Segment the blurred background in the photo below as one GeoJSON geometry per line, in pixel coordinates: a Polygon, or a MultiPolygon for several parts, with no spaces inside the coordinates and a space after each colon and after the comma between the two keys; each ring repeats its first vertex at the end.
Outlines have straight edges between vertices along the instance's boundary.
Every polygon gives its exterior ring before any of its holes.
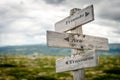
{"type": "Polygon", "coordinates": [[[99,51],[95,52],[99,55],[99,66],[94,68],[85,69],[85,76],[86,80],[120,80],[120,26],[120,1],[118,0],[108,1],[110,0],[76,0],[72,1],[68,0],[0,0],[0,80],[73,80],[72,75],[70,72],[57,73],[55,71],[55,60],[62,57],[67,56],[71,54],[71,50],[70,49],[60,48],[48,48],[46,44],[46,31],[49,30],[54,31],[55,23],[63,19],[68,16],[69,16],[70,10],[74,8],[78,8],[82,9],[92,4],[93,4],[94,8],[94,12],[95,20],[91,22],[84,25],[83,26],[83,32],[84,34],[96,36],[108,38],[109,42],[109,47],[110,47],[109,51],[99,51]]]}

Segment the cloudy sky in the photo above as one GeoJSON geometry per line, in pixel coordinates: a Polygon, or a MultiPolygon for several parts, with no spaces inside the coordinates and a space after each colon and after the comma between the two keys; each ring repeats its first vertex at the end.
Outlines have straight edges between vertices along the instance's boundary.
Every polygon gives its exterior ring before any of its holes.
{"type": "Polygon", "coordinates": [[[58,21],[68,16],[69,14],[70,9],[75,8],[81,8],[81,9],[89,5],[93,4],[94,6],[94,8],[95,20],[87,24],[83,25],[83,30],[84,34],[96,36],[105,37],[109,39],[109,43],[120,43],[120,0],[77,0],[0,0],[0,46],[16,45],[20,45],[37,44],[46,44],[46,32],[47,30],[51,30],[54,31],[54,24],[58,21]]]}

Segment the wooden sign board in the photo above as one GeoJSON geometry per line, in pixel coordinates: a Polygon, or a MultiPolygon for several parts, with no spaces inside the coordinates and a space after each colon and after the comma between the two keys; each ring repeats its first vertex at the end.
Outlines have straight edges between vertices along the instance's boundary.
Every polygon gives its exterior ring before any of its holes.
{"type": "Polygon", "coordinates": [[[94,14],[93,9],[93,5],[91,5],[83,9],[78,11],[71,16],[69,16],[66,18],[60,21],[55,24],[55,31],[60,32],[64,32],[79,26],[94,20],[94,14]]]}
{"type": "Polygon", "coordinates": [[[96,53],[95,54],[95,50],[91,50],[83,54],[74,56],[75,57],[67,57],[59,59],[56,60],[56,72],[61,72],[75,70],[85,68],[94,67],[98,65],[98,57],[96,53]]]}
{"type": "Polygon", "coordinates": [[[109,49],[108,44],[108,39],[105,38],[92,36],[80,34],[65,33],[54,32],[52,31],[47,31],[47,45],[50,47],[60,47],[65,48],[80,49],[89,49],[104,50],[108,50],[109,49]]]}

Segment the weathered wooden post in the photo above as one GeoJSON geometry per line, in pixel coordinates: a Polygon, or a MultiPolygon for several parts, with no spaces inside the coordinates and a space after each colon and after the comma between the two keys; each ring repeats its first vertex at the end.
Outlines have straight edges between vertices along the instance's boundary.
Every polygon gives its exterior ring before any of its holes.
{"type": "Polygon", "coordinates": [[[95,50],[107,50],[109,49],[108,44],[108,39],[99,37],[92,36],[88,35],[84,35],[82,32],[82,25],[89,22],[94,20],[93,4],[83,9],[79,9],[75,8],[70,11],[70,16],[69,16],[64,19],[60,21],[55,24],[55,30],[58,32],[48,31],[47,32],[47,45],[50,47],[56,47],[69,48],[73,49],[72,52],[71,56],[66,57],[62,58],[56,60],[56,72],[72,71],[74,79],[75,80],[84,80],[84,68],[94,67],[98,65],[97,54],[96,55],[95,50]],[[69,32],[69,33],[66,32],[70,31],[69,32]]]}
{"type": "MultiPolygon", "coordinates": [[[[84,69],[80,69],[72,71],[73,76],[74,80],[84,80],[84,69]]],[[[83,26],[79,26],[76,28],[71,30],[71,33],[82,34],[83,34],[82,27],[83,26]]],[[[70,10],[70,16],[74,15],[77,11],[81,10],[82,9],[74,8],[70,10]]],[[[79,55],[80,52],[81,51],[77,49],[73,49],[72,52],[71,56],[74,55],[79,55]]],[[[83,48],[81,52],[85,50],[83,48]]]]}

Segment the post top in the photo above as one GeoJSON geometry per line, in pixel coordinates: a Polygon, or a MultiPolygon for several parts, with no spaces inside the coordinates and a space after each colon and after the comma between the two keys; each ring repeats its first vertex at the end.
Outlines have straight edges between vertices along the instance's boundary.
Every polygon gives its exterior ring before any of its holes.
{"type": "Polygon", "coordinates": [[[74,8],[70,10],[70,16],[74,14],[75,12],[80,10],[82,10],[78,8],[74,8]]]}

